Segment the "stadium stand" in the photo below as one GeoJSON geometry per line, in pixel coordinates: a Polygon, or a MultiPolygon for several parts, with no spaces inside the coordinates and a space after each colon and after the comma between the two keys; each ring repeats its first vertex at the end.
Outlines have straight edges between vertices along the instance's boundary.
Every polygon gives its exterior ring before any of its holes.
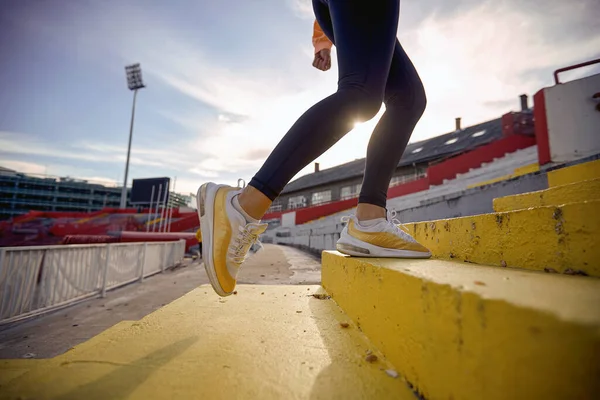
{"type": "MultiPolygon", "coordinates": [[[[446,202],[448,213],[459,199],[467,199],[467,205],[486,204],[490,211],[456,217],[429,218],[403,225],[434,253],[431,260],[408,260],[347,257],[335,251],[323,251],[321,285],[238,285],[236,294],[223,300],[204,285],[137,321],[124,321],[56,358],[41,360],[10,360],[0,365],[1,398],[181,398],[416,399],[593,399],[600,390],[600,267],[600,223],[598,181],[600,177],[600,116],[594,98],[600,83],[600,74],[562,84],[558,79],[558,72],[591,63],[585,63],[555,71],[556,84],[535,94],[535,136],[517,131],[531,128],[518,113],[504,115],[502,137],[427,164],[426,175],[390,188],[390,201],[401,207],[431,207],[446,202]]],[[[268,230],[271,240],[314,250],[333,248],[338,225],[333,214],[350,210],[357,199],[336,199],[329,203],[271,213],[273,220],[280,219],[282,226],[268,230]]],[[[322,190],[327,183],[324,179],[315,190],[322,190]]]]}

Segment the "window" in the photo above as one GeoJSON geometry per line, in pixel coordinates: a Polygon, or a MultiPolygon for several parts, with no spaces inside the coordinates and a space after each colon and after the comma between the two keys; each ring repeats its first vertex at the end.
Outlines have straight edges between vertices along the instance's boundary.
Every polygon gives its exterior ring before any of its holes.
{"type": "Polygon", "coordinates": [[[312,199],[311,204],[314,205],[331,201],[331,190],[325,190],[327,191],[316,192],[312,194],[312,199]]]}
{"type": "Polygon", "coordinates": [[[426,169],[420,167],[412,171],[406,171],[406,175],[401,175],[393,176],[390,182],[389,187],[391,187],[399,185],[416,180],[422,178],[426,176],[426,169]]]}
{"type": "Polygon", "coordinates": [[[419,152],[423,150],[423,147],[420,147],[415,149],[410,153],[414,154],[419,152]]]}
{"type": "Polygon", "coordinates": [[[405,175],[400,175],[398,176],[394,176],[390,181],[389,187],[390,185],[390,187],[399,185],[405,182],[411,178],[405,175]]]}
{"type": "Polygon", "coordinates": [[[458,140],[458,138],[453,138],[448,140],[444,143],[447,145],[449,145],[457,142],[458,140]]]}
{"type": "Polygon", "coordinates": [[[272,205],[271,205],[267,212],[268,213],[282,211],[282,205],[280,204],[274,204],[272,205]]]}
{"type": "Polygon", "coordinates": [[[483,131],[479,131],[473,134],[472,133],[472,137],[479,137],[485,134],[486,132],[486,130],[481,130],[483,131]]]}
{"type": "Polygon", "coordinates": [[[358,197],[362,184],[355,184],[357,185],[346,186],[341,188],[341,195],[340,193],[341,200],[349,199],[351,198],[358,197]]]}
{"type": "Polygon", "coordinates": [[[305,196],[293,196],[295,197],[290,197],[288,200],[288,209],[292,209],[304,207],[306,206],[306,200],[305,196]]]}

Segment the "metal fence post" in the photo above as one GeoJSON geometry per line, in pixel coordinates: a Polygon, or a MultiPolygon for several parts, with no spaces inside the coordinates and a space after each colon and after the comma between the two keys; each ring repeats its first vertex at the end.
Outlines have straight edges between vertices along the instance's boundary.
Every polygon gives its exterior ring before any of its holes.
{"type": "Polygon", "coordinates": [[[5,257],[6,249],[0,248],[0,277],[2,277],[3,267],[4,265],[4,261],[5,257]]]}
{"type": "Polygon", "coordinates": [[[164,273],[166,260],[166,242],[164,242],[162,247],[163,253],[161,265],[161,272],[164,273]]]}
{"type": "Polygon", "coordinates": [[[144,276],[144,272],[146,260],[147,248],[148,243],[146,241],[143,246],[142,264],[140,270],[140,276],[139,281],[140,283],[143,282],[144,276]]]}
{"type": "MultiPolygon", "coordinates": [[[[0,249],[0,279],[2,278],[3,274],[4,266],[4,262],[6,250],[1,248],[0,249]]],[[[3,287],[2,292],[3,297],[6,292],[6,287],[8,284],[8,276],[9,274],[7,272],[3,287]]],[[[4,305],[5,303],[6,302],[2,301],[0,303],[0,320],[4,319],[3,318],[4,305]]],[[[0,283],[2,283],[1,279],[0,283]]]]}
{"type": "Polygon", "coordinates": [[[106,297],[106,291],[108,272],[110,260],[110,255],[111,245],[107,243],[106,250],[106,259],[104,273],[101,295],[102,298],[106,297]]]}

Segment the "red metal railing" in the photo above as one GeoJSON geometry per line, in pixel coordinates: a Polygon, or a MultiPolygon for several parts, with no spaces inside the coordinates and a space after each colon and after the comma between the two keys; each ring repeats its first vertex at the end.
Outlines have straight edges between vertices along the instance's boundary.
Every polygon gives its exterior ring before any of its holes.
{"type": "Polygon", "coordinates": [[[600,63],[600,59],[597,59],[593,60],[577,64],[557,69],[554,73],[555,84],[560,84],[559,78],[558,75],[559,73],[579,68],[591,65],[598,63],[600,63]]]}

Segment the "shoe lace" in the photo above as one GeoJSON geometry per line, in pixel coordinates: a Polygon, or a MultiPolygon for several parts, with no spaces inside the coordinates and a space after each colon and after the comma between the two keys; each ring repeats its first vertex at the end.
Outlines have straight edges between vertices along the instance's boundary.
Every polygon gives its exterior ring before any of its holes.
{"type": "Polygon", "coordinates": [[[392,210],[387,212],[388,216],[388,220],[394,228],[394,229],[397,233],[401,233],[401,232],[406,234],[409,235],[409,231],[396,216],[397,216],[397,213],[395,209],[392,210]]]}
{"type": "MultiPolygon", "coordinates": [[[[403,232],[408,235],[409,235],[409,229],[404,226],[400,220],[396,218],[397,214],[395,210],[390,211],[387,212],[387,219],[391,226],[393,226],[394,231],[398,233],[403,232]]],[[[346,223],[353,217],[349,216],[343,216],[341,217],[341,221],[342,223],[346,223]]]]}
{"type": "Polygon", "coordinates": [[[230,257],[233,262],[239,266],[248,258],[248,252],[252,245],[258,244],[260,249],[264,249],[262,243],[258,240],[259,234],[257,234],[253,228],[257,227],[253,224],[247,224],[247,225],[239,227],[239,232],[231,246],[230,251],[230,257]]]}

